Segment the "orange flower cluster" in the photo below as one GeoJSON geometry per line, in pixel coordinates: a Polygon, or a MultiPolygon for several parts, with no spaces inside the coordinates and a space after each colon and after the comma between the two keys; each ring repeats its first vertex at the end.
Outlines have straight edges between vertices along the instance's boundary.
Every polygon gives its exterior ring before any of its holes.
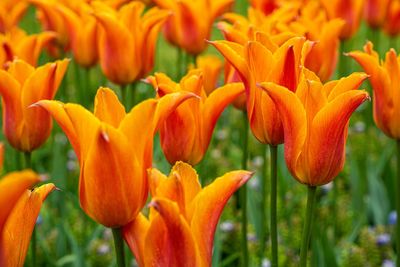
{"type": "MultiPolygon", "coordinates": [[[[123,236],[141,266],[211,266],[214,234],[221,213],[231,195],[249,180],[253,173],[244,170],[229,172],[202,188],[193,166],[200,163],[208,150],[217,121],[224,110],[231,103],[246,112],[251,131],[259,142],[275,147],[283,143],[286,165],[295,180],[312,188],[331,182],[344,167],[347,134],[350,117],[369,96],[367,92],[358,88],[369,77],[373,88],[374,119],[378,127],[389,137],[400,140],[400,59],[392,48],[383,62],[369,41],[363,50],[347,53],[362,66],[366,73],[357,72],[331,81],[338,61],[340,41],[353,37],[358,30],[363,13],[370,27],[382,27],[389,35],[398,33],[400,5],[398,1],[338,0],[258,0],[250,1],[247,17],[233,13],[227,13],[234,4],[234,0],[153,0],[154,7],[146,7],[145,1],[113,0],[31,0],[0,2],[0,87],[4,135],[12,147],[28,154],[40,147],[52,133],[52,117],[62,128],[76,153],[80,168],[78,193],[81,207],[90,218],[106,227],[122,229],[123,236]],[[155,89],[155,97],[140,102],[127,111],[115,92],[107,87],[100,87],[95,97],[93,113],[81,105],[54,100],[68,67],[70,59],[60,59],[43,65],[37,64],[44,48],[54,57],[63,58],[64,53],[70,53],[79,67],[89,69],[99,64],[102,72],[111,82],[123,87],[143,79],[155,89]],[[149,76],[155,64],[158,33],[162,28],[167,41],[196,57],[186,74],[173,80],[167,74],[159,72],[149,76]],[[44,32],[28,35],[17,25],[29,4],[34,6],[44,32]],[[153,167],[153,142],[158,132],[165,159],[173,166],[168,177],[153,167]],[[216,24],[226,40],[211,40],[212,26],[220,15],[223,19],[216,24]],[[199,55],[208,47],[215,48],[225,58],[225,64],[216,56],[199,55]],[[149,215],[142,211],[148,202],[149,215]]],[[[23,266],[31,233],[43,201],[56,185],[49,184],[30,190],[41,178],[32,171],[26,170],[9,174],[0,180],[0,266],[23,266]]],[[[0,162],[4,153],[0,150],[0,162]]]]}

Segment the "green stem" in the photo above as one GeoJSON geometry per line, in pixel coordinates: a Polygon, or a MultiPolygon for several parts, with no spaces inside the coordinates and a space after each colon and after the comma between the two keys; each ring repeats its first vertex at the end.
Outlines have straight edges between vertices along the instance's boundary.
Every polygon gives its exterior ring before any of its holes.
{"type": "Polygon", "coordinates": [[[184,63],[183,57],[184,55],[183,50],[179,47],[177,47],[177,66],[176,77],[176,81],[179,81],[181,79],[183,71],[183,66],[182,66],[184,63]]]}
{"type": "Polygon", "coordinates": [[[121,102],[126,108],[127,106],[127,86],[125,85],[120,85],[121,98],[121,102]]]}
{"type": "Polygon", "coordinates": [[[131,88],[129,89],[131,92],[130,103],[128,103],[127,107],[127,111],[128,111],[134,106],[138,103],[139,103],[138,99],[136,99],[138,96],[138,91],[137,93],[138,88],[138,84],[137,82],[133,82],[131,85],[131,88]]]}
{"type": "Polygon", "coordinates": [[[308,186],[308,188],[306,214],[303,231],[302,236],[300,255],[300,267],[306,267],[307,265],[307,256],[309,245],[311,233],[311,228],[313,217],[315,203],[316,195],[316,187],[314,186],[308,186]]]}
{"type": "Polygon", "coordinates": [[[264,146],[263,153],[263,173],[261,181],[261,191],[262,195],[261,200],[261,208],[260,212],[261,214],[261,218],[260,229],[261,227],[260,236],[260,260],[262,260],[264,256],[265,246],[266,242],[267,214],[266,210],[268,195],[267,180],[268,170],[267,172],[268,167],[267,160],[267,152],[266,150],[267,146],[264,146]]]}
{"type": "MultiPolygon", "coordinates": [[[[242,261],[242,266],[247,267],[249,260],[249,255],[247,239],[247,187],[245,183],[239,190],[240,204],[242,211],[242,229],[241,233],[242,261]]],[[[248,144],[249,126],[246,112],[243,112],[243,124],[241,136],[243,143],[242,169],[245,170],[247,169],[248,153],[248,144]]]]}
{"type": "Polygon", "coordinates": [[[125,262],[124,245],[122,235],[122,229],[120,228],[112,228],[112,230],[114,241],[115,249],[117,260],[117,266],[120,267],[125,267],[125,262]]]}
{"type": "Polygon", "coordinates": [[[397,189],[396,196],[396,211],[397,215],[396,230],[396,253],[397,251],[396,266],[400,267],[400,140],[397,140],[397,171],[396,188],[397,189]]]}
{"type": "Polygon", "coordinates": [[[344,54],[345,52],[349,52],[347,51],[346,50],[346,40],[341,40],[340,42],[340,46],[339,61],[337,75],[337,79],[339,79],[346,76],[347,72],[348,72],[347,67],[348,67],[346,63],[346,57],[344,54]]]}
{"type": "Polygon", "coordinates": [[[31,152],[24,152],[24,168],[26,169],[28,169],[32,168],[31,159],[31,152]]]}
{"type": "Polygon", "coordinates": [[[273,145],[270,145],[271,161],[271,189],[270,202],[270,206],[271,236],[272,259],[272,267],[278,267],[278,248],[277,225],[277,146],[273,145]]]}

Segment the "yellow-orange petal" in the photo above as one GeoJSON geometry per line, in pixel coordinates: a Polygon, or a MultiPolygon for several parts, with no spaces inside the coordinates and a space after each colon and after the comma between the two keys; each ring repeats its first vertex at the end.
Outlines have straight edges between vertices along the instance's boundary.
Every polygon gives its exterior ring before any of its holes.
{"type": "Polygon", "coordinates": [[[213,42],[208,42],[213,45],[239,73],[242,79],[245,83],[248,81],[249,77],[249,72],[245,59],[245,51],[243,46],[239,44],[227,41],[211,41],[213,42]]]}
{"type": "Polygon", "coordinates": [[[119,21],[114,17],[104,12],[99,13],[95,13],[95,16],[102,26],[102,30],[100,34],[99,47],[100,65],[105,75],[114,83],[122,85],[128,84],[134,81],[140,70],[140,64],[137,64],[136,49],[135,41],[130,31],[119,21]]]}
{"type": "Polygon", "coordinates": [[[45,184],[31,191],[29,190],[25,190],[9,215],[0,236],[1,237],[0,244],[0,265],[7,267],[23,267],[29,244],[30,238],[43,202],[51,191],[52,192],[55,188],[54,184],[45,184]]]}
{"type": "MultiPolygon", "coordinates": [[[[336,84],[335,86],[331,88],[331,91],[327,91],[328,101],[330,101],[334,99],[346,91],[358,89],[361,85],[368,77],[365,73],[357,72],[345,77],[341,78],[336,84]]],[[[325,87],[324,85],[324,89],[326,89],[325,87]]]]}
{"type": "Polygon", "coordinates": [[[2,207],[0,210],[0,232],[1,232],[9,214],[12,210],[15,204],[25,190],[30,189],[32,186],[40,181],[40,177],[32,171],[28,170],[27,171],[13,172],[8,174],[1,179],[0,180],[0,206],[2,207]]]}
{"type": "Polygon", "coordinates": [[[33,109],[36,108],[42,108],[49,112],[51,116],[55,119],[62,129],[67,136],[79,160],[81,158],[80,147],[80,143],[78,138],[78,134],[69,116],[64,108],[64,103],[58,101],[52,100],[42,100],[29,107],[33,109]]]}
{"type": "MultiPolygon", "coordinates": [[[[166,243],[162,251],[158,251],[153,244],[148,244],[151,242],[146,242],[146,255],[145,259],[146,265],[150,266],[158,261],[153,261],[161,256],[156,254],[161,254],[164,260],[168,260],[168,264],[163,266],[198,266],[198,256],[196,246],[196,244],[192,235],[190,227],[184,218],[179,212],[179,209],[177,204],[165,198],[154,198],[149,205],[155,209],[163,220],[167,231],[166,235],[166,243]]],[[[152,227],[155,221],[152,221],[152,227]]],[[[150,234],[151,227],[149,231],[150,234]]]]}
{"type": "Polygon", "coordinates": [[[285,159],[289,169],[294,176],[296,176],[297,168],[297,162],[303,147],[307,134],[307,121],[306,112],[298,97],[291,91],[284,87],[269,82],[267,83],[261,83],[260,87],[267,92],[274,102],[282,120],[284,131],[284,135],[285,159]]]}
{"type": "Polygon", "coordinates": [[[120,227],[127,224],[135,218],[143,206],[147,193],[147,182],[142,169],[151,166],[142,166],[140,161],[136,157],[126,136],[116,129],[105,124],[101,124],[97,129],[92,137],[88,150],[87,157],[84,157],[82,167],[80,181],[80,203],[85,212],[97,222],[108,227],[120,227]]]}
{"type": "Polygon", "coordinates": [[[204,131],[203,135],[204,145],[206,149],[211,139],[212,133],[218,119],[225,108],[231,103],[240,95],[245,91],[243,83],[232,83],[221,87],[213,91],[206,100],[204,106],[204,131]]]}
{"type": "Polygon", "coordinates": [[[100,87],[97,92],[95,98],[94,111],[94,115],[101,121],[109,124],[118,129],[120,123],[126,115],[124,106],[120,103],[116,94],[111,89],[104,87],[100,87]]]}
{"type": "Polygon", "coordinates": [[[206,187],[198,194],[194,200],[192,207],[194,211],[193,215],[190,221],[190,227],[198,247],[201,261],[200,266],[211,266],[213,243],[214,235],[217,224],[223,209],[229,199],[234,192],[251,178],[252,173],[247,171],[232,171],[218,178],[212,183],[206,187]]]}
{"type": "Polygon", "coordinates": [[[325,184],[329,182],[340,172],[343,167],[345,154],[345,143],[347,136],[347,129],[349,118],[359,105],[369,98],[368,93],[361,90],[352,90],[343,93],[330,102],[318,112],[313,121],[311,126],[309,148],[309,155],[310,176],[313,180],[307,181],[307,185],[317,186],[325,184]]]}
{"type": "Polygon", "coordinates": [[[147,233],[150,226],[150,223],[142,213],[139,213],[137,217],[130,223],[123,227],[123,238],[127,243],[130,249],[133,253],[140,266],[144,266],[144,259],[146,253],[145,250],[145,242],[147,233]]]}

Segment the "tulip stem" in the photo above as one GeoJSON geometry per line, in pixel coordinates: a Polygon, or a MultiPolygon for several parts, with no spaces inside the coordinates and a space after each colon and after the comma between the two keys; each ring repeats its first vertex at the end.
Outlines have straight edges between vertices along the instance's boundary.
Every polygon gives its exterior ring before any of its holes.
{"type": "Polygon", "coordinates": [[[270,218],[271,226],[270,224],[271,230],[271,238],[272,258],[272,267],[278,267],[278,248],[277,225],[277,145],[270,145],[271,161],[271,183],[270,206],[270,218]]]}
{"type": "Polygon", "coordinates": [[[397,251],[396,266],[400,267],[400,140],[397,140],[397,171],[396,188],[397,189],[396,196],[396,211],[397,215],[396,228],[396,253],[397,251]]]}
{"type": "Polygon", "coordinates": [[[268,164],[267,163],[267,152],[266,150],[267,146],[262,146],[264,147],[263,152],[263,172],[261,182],[261,217],[260,230],[261,228],[260,236],[259,241],[260,239],[260,260],[262,261],[264,255],[266,240],[266,231],[267,223],[266,225],[267,217],[266,207],[267,205],[267,196],[268,192],[267,179],[267,172],[268,174],[267,168],[268,164]]]}
{"type": "MultiPolygon", "coordinates": [[[[247,238],[247,187],[245,183],[239,190],[240,205],[242,210],[242,229],[241,233],[242,257],[242,267],[248,267],[249,257],[247,238]]],[[[248,137],[249,133],[248,124],[247,113],[242,111],[243,119],[243,124],[241,137],[243,141],[242,169],[245,170],[247,169],[248,153],[248,137]]]]}
{"type": "Polygon", "coordinates": [[[306,267],[307,265],[307,256],[309,245],[311,234],[311,227],[314,211],[315,202],[316,196],[316,186],[308,186],[308,188],[306,214],[303,231],[302,236],[300,255],[300,267],[306,267]]]}
{"type": "Polygon", "coordinates": [[[26,169],[28,169],[32,168],[31,159],[31,152],[24,152],[24,168],[26,169]]]}
{"type": "Polygon", "coordinates": [[[127,105],[127,86],[125,85],[120,85],[121,98],[121,102],[126,109],[128,108],[127,105]]]}
{"type": "Polygon", "coordinates": [[[122,235],[122,229],[120,228],[112,228],[112,230],[114,241],[115,248],[117,259],[117,266],[120,267],[125,267],[125,263],[124,246],[122,235]]]}

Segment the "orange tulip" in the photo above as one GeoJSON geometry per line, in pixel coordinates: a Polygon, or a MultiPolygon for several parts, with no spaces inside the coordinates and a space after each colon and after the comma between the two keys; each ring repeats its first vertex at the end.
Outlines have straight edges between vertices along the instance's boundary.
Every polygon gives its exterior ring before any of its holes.
{"type": "Polygon", "coordinates": [[[192,70],[177,84],[168,78],[165,74],[158,73],[148,78],[157,91],[157,96],[162,98],[172,93],[179,92],[191,92],[199,96],[201,100],[195,99],[189,100],[176,109],[165,121],[161,126],[160,131],[160,136],[161,144],[164,154],[171,165],[178,161],[183,161],[195,165],[201,161],[209,145],[215,125],[220,115],[226,106],[230,104],[237,96],[244,92],[244,88],[241,83],[229,84],[214,90],[208,97],[204,89],[203,76],[201,70],[192,70]]]}
{"type": "Polygon", "coordinates": [[[36,7],[37,11],[37,17],[40,22],[44,31],[52,31],[57,33],[57,41],[49,45],[49,51],[54,57],[58,57],[60,54],[60,48],[68,50],[67,45],[69,41],[67,28],[62,18],[56,9],[56,6],[64,4],[68,0],[27,0],[31,3],[36,7]]]}
{"type": "Polygon", "coordinates": [[[172,11],[172,16],[168,18],[164,28],[164,34],[169,42],[185,50],[187,53],[195,55],[199,54],[204,51],[207,45],[205,40],[210,38],[212,25],[217,17],[230,8],[234,1],[235,0],[199,0],[195,1],[189,0],[171,0],[167,1],[163,0],[154,0],[153,2],[161,8],[172,11]]]}
{"type": "Polygon", "coordinates": [[[2,96],[3,118],[3,131],[9,143],[15,148],[21,151],[30,152],[42,145],[46,140],[50,134],[52,127],[51,117],[43,110],[32,109],[28,107],[38,101],[44,99],[53,99],[64,75],[69,62],[67,59],[53,63],[49,63],[36,69],[22,60],[16,60],[11,63],[7,70],[0,70],[0,95],[2,96]]]}
{"type": "Polygon", "coordinates": [[[7,62],[12,61],[15,59],[20,59],[25,61],[31,65],[36,66],[38,60],[43,48],[56,38],[56,34],[53,32],[43,32],[38,34],[28,35],[22,30],[18,28],[14,28],[4,35],[0,35],[0,67],[3,68],[5,67],[7,62]]]}
{"type": "Polygon", "coordinates": [[[41,101],[37,104],[48,111],[59,124],[66,134],[72,145],[78,158],[80,165],[79,193],[81,207],[95,221],[108,227],[120,227],[130,222],[135,218],[146,202],[148,190],[146,170],[152,166],[153,137],[158,124],[182,102],[193,95],[189,93],[171,94],[159,100],[150,99],[140,103],[127,114],[124,108],[113,91],[106,88],[99,88],[95,100],[95,109],[93,114],[86,110],[82,106],[74,104],[65,104],[55,101],[41,101]]]}
{"type": "Polygon", "coordinates": [[[49,193],[55,189],[54,184],[45,184],[31,191],[30,188],[40,181],[40,177],[32,171],[24,171],[11,173],[0,179],[0,266],[5,267],[23,267],[28,248],[30,238],[43,202],[49,193]]]}
{"type": "Polygon", "coordinates": [[[296,36],[304,36],[309,40],[315,42],[305,62],[305,66],[309,69],[317,73],[321,80],[325,81],[329,80],[335,70],[337,62],[339,46],[340,42],[339,37],[344,24],[343,19],[328,19],[326,12],[317,1],[311,1],[304,5],[287,4],[278,9],[272,14],[268,16],[264,16],[256,10],[249,9],[248,19],[236,14],[226,14],[224,17],[227,22],[221,22],[217,25],[223,33],[226,40],[235,42],[244,45],[250,40],[256,40],[256,36],[260,31],[268,35],[270,40],[277,45],[280,46],[289,39],[296,36]]]}
{"type": "Polygon", "coordinates": [[[244,46],[234,43],[226,41],[219,41],[211,42],[225,57],[235,68],[239,73],[246,88],[247,104],[247,113],[251,129],[255,137],[261,142],[267,144],[277,145],[283,143],[283,133],[282,122],[274,104],[268,95],[255,85],[256,83],[268,81],[274,82],[287,87],[292,91],[296,90],[300,74],[301,67],[304,63],[304,59],[311,48],[311,44],[301,37],[296,37],[289,40],[279,47],[275,44],[271,42],[267,35],[260,33],[257,35],[258,41],[250,41],[244,46]]]}
{"type": "Polygon", "coordinates": [[[99,44],[99,52],[101,68],[108,79],[117,84],[124,85],[131,83],[147,75],[153,67],[154,63],[154,51],[159,29],[169,14],[168,11],[152,8],[141,17],[145,6],[142,2],[134,2],[125,5],[117,12],[106,6],[99,3],[95,6],[95,16],[100,24],[101,28],[99,44]]]}
{"type": "Polygon", "coordinates": [[[149,205],[151,207],[149,219],[140,213],[133,222],[123,228],[123,234],[125,239],[141,267],[152,266],[163,266],[167,267],[178,266],[211,266],[214,233],[220,216],[224,207],[231,195],[251,177],[252,173],[245,171],[235,171],[227,173],[202,189],[195,170],[190,165],[177,161],[168,178],[154,168],[150,172],[150,188],[153,199],[149,205]]]}
{"type": "Polygon", "coordinates": [[[298,21],[302,25],[299,27],[305,27],[304,35],[307,39],[315,42],[304,63],[305,67],[316,73],[320,79],[324,82],[328,81],[335,71],[338,59],[340,42],[340,35],[345,24],[345,21],[339,18],[327,20],[326,13],[322,11],[320,5],[315,2],[311,2],[302,9],[302,14],[298,21]]]}
{"type": "Polygon", "coordinates": [[[295,92],[273,83],[260,83],[261,88],[266,91],[274,103],[282,119],[284,130],[284,140],[285,160],[291,174],[301,183],[311,186],[317,186],[326,184],[333,180],[342,169],[345,161],[345,147],[349,118],[360,104],[369,98],[368,93],[362,90],[356,90],[368,76],[363,73],[355,73],[340,80],[329,82],[323,85],[314,73],[304,69],[303,75],[295,92]]]}
{"type": "Polygon", "coordinates": [[[321,0],[322,5],[324,6],[327,11],[328,15],[331,19],[335,18],[339,18],[344,19],[346,23],[342,30],[341,37],[343,39],[348,39],[352,37],[356,33],[359,28],[362,16],[363,8],[364,4],[364,0],[321,0]]]}
{"type": "Polygon", "coordinates": [[[86,68],[91,67],[96,64],[98,60],[97,39],[97,32],[98,32],[96,20],[91,14],[93,12],[89,4],[81,3],[77,11],[74,10],[62,5],[57,5],[56,9],[63,19],[69,36],[70,44],[74,58],[79,65],[86,68]]]}
{"type": "Polygon", "coordinates": [[[393,36],[398,35],[400,32],[400,1],[391,1],[389,5],[389,9],[387,12],[387,16],[385,20],[384,21],[384,30],[388,35],[393,36]]]}
{"type": "Polygon", "coordinates": [[[400,82],[400,59],[398,58],[394,49],[389,50],[386,54],[386,60],[383,62],[380,61],[379,56],[373,49],[373,44],[369,41],[364,47],[365,52],[357,51],[349,53],[348,55],[355,59],[363,68],[366,73],[370,75],[370,80],[373,91],[373,112],[374,120],[378,128],[381,129],[388,137],[400,140],[400,94],[399,90],[400,82]]]}
{"type": "Polygon", "coordinates": [[[223,67],[223,63],[217,56],[211,55],[206,55],[204,56],[198,56],[196,59],[196,67],[202,70],[202,71],[204,75],[203,83],[206,94],[209,95],[213,90],[217,88],[218,79],[220,74],[221,74],[223,67]]]}
{"type": "Polygon", "coordinates": [[[27,8],[28,8],[28,4],[26,1],[22,0],[2,0],[0,3],[0,31],[1,33],[5,33],[7,32],[16,26],[24,14],[27,8]]]}
{"type": "Polygon", "coordinates": [[[370,27],[377,28],[381,26],[385,21],[387,14],[387,12],[389,9],[390,2],[394,2],[396,1],[388,0],[365,0],[366,2],[364,5],[364,16],[366,20],[370,27]]]}

